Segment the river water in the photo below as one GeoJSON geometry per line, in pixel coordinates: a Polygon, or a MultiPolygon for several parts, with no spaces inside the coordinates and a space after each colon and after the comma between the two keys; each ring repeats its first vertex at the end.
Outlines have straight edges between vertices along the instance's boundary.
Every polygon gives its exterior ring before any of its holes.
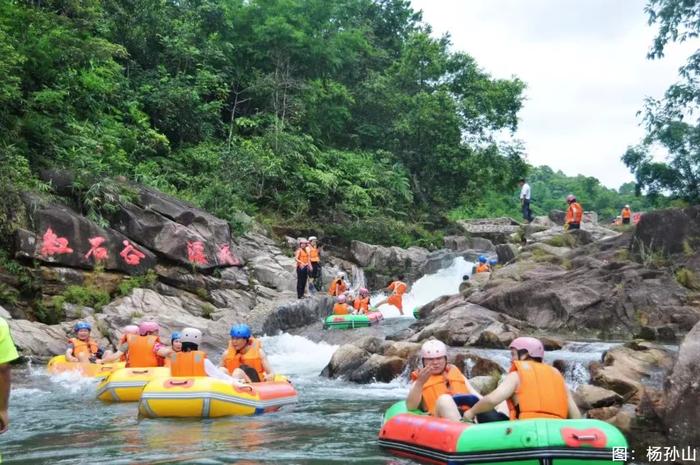
{"type": "MultiPolygon", "coordinates": [[[[300,336],[282,334],[264,338],[264,345],[275,371],[289,375],[299,393],[299,403],[277,412],[255,417],[239,417],[206,420],[188,419],[143,419],[138,417],[136,404],[105,404],[95,398],[96,381],[68,375],[48,376],[42,367],[15,368],[10,410],[11,430],[0,437],[0,452],[4,464],[228,464],[251,465],[274,464],[303,465],[340,464],[394,465],[413,464],[412,460],[395,458],[379,449],[376,442],[383,412],[394,402],[404,399],[409,389],[405,376],[392,382],[360,385],[319,377],[337,347],[323,342],[316,343],[300,336]]],[[[469,263],[459,258],[450,268],[423,278],[414,284],[407,308],[425,303],[440,295],[454,293],[469,263]]],[[[587,380],[587,362],[600,359],[601,354],[614,344],[571,342],[561,351],[548,354],[549,361],[558,358],[568,361],[567,381],[573,385],[587,380]]],[[[493,359],[506,367],[510,360],[506,350],[474,349],[476,354],[493,359]]],[[[388,330],[398,326],[389,319],[386,326],[388,330]]],[[[391,313],[391,308],[385,316],[398,316],[391,313]]]]}

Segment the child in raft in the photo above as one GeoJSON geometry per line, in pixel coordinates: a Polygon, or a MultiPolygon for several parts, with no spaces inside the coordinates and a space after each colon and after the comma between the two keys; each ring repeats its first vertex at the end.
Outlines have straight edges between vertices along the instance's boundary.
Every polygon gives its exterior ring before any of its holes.
{"type": "Polygon", "coordinates": [[[65,353],[66,360],[70,362],[95,363],[103,363],[102,357],[108,358],[112,358],[112,352],[104,350],[98,346],[97,342],[90,337],[91,327],[89,323],[81,321],[75,324],[73,329],[75,337],[69,339],[69,346],[65,353]]]}
{"type": "Polygon", "coordinates": [[[369,312],[370,298],[368,289],[364,288],[360,288],[358,295],[353,301],[353,307],[354,309],[353,314],[366,314],[369,312]]]}

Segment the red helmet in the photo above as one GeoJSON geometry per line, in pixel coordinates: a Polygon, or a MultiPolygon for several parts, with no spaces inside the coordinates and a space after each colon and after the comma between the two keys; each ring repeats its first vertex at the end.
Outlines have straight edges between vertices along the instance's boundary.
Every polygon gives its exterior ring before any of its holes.
{"type": "Polygon", "coordinates": [[[438,340],[427,340],[423,345],[421,349],[421,358],[432,358],[447,357],[447,349],[446,345],[442,342],[438,340]]]}
{"type": "Polygon", "coordinates": [[[566,199],[567,203],[575,202],[576,201],[576,197],[572,194],[569,194],[566,199]]]}
{"type": "Polygon", "coordinates": [[[544,347],[541,341],[535,338],[531,337],[518,337],[511,342],[509,348],[513,348],[517,350],[526,350],[530,357],[544,358],[544,347]]]}
{"type": "Polygon", "coordinates": [[[367,288],[360,288],[359,290],[359,294],[361,295],[365,295],[369,294],[369,292],[367,288]]]}

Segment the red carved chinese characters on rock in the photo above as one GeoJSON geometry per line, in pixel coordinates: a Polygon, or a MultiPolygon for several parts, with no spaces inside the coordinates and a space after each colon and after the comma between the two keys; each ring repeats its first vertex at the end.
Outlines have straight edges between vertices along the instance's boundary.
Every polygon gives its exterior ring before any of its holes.
{"type": "Polygon", "coordinates": [[[100,262],[106,260],[108,257],[108,251],[105,247],[101,247],[102,244],[106,242],[105,238],[100,236],[96,236],[88,240],[91,245],[90,249],[85,255],[86,260],[92,256],[96,262],[100,262]]]}
{"type": "Polygon", "coordinates": [[[146,256],[127,240],[124,240],[123,243],[125,247],[119,254],[128,265],[136,266],[140,264],[140,261],[146,256]]]}
{"type": "Polygon", "coordinates": [[[219,265],[238,265],[239,261],[235,258],[233,256],[230,250],[230,244],[223,244],[219,246],[219,250],[217,256],[219,265]]]}
{"type": "Polygon", "coordinates": [[[205,265],[208,263],[204,251],[204,246],[203,242],[199,241],[193,241],[195,242],[187,241],[187,252],[189,261],[194,264],[205,265]]]}
{"type": "Polygon", "coordinates": [[[68,246],[68,240],[62,237],[58,237],[49,226],[43,236],[42,241],[42,246],[40,252],[41,255],[46,256],[52,256],[56,254],[65,254],[72,253],[73,249],[68,246]]]}

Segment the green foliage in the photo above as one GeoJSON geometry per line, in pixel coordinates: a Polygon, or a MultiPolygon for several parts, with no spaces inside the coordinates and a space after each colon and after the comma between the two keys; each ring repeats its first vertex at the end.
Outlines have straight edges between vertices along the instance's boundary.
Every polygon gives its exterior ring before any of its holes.
{"type": "Polygon", "coordinates": [[[110,295],[106,291],[90,286],[82,286],[72,285],[67,287],[65,291],[59,296],[54,296],[52,303],[57,312],[62,308],[64,303],[70,303],[93,308],[99,312],[110,300],[110,295]]]}
{"type": "Polygon", "coordinates": [[[51,325],[53,324],[57,324],[65,320],[65,314],[62,307],[58,308],[53,303],[47,307],[42,301],[37,300],[33,304],[33,309],[36,319],[40,322],[51,325]]]}
{"type": "Polygon", "coordinates": [[[675,272],[675,277],[677,282],[688,289],[698,291],[696,290],[700,290],[700,280],[694,271],[685,267],[680,267],[675,272]]]}
{"type": "Polygon", "coordinates": [[[212,319],[212,316],[216,309],[212,304],[206,303],[202,305],[201,309],[202,313],[202,317],[206,319],[212,319]]]}
{"type": "Polygon", "coordinates": [[[157,280],[157,275],[154,270],[150,269],[143,275],[131,276],[123,280],[118,284],[117,291],[118,295],[123,296],[129,295],[133,289],[140,288],[149,288],[155,284],[157,280]]]}
{"type": "Polygon", "coordinates": [[[14,288],[5,284],[6,283],[0,283],[0,303],[6,304],[13,305],[17,304],[19,292],[14,288]]]}

